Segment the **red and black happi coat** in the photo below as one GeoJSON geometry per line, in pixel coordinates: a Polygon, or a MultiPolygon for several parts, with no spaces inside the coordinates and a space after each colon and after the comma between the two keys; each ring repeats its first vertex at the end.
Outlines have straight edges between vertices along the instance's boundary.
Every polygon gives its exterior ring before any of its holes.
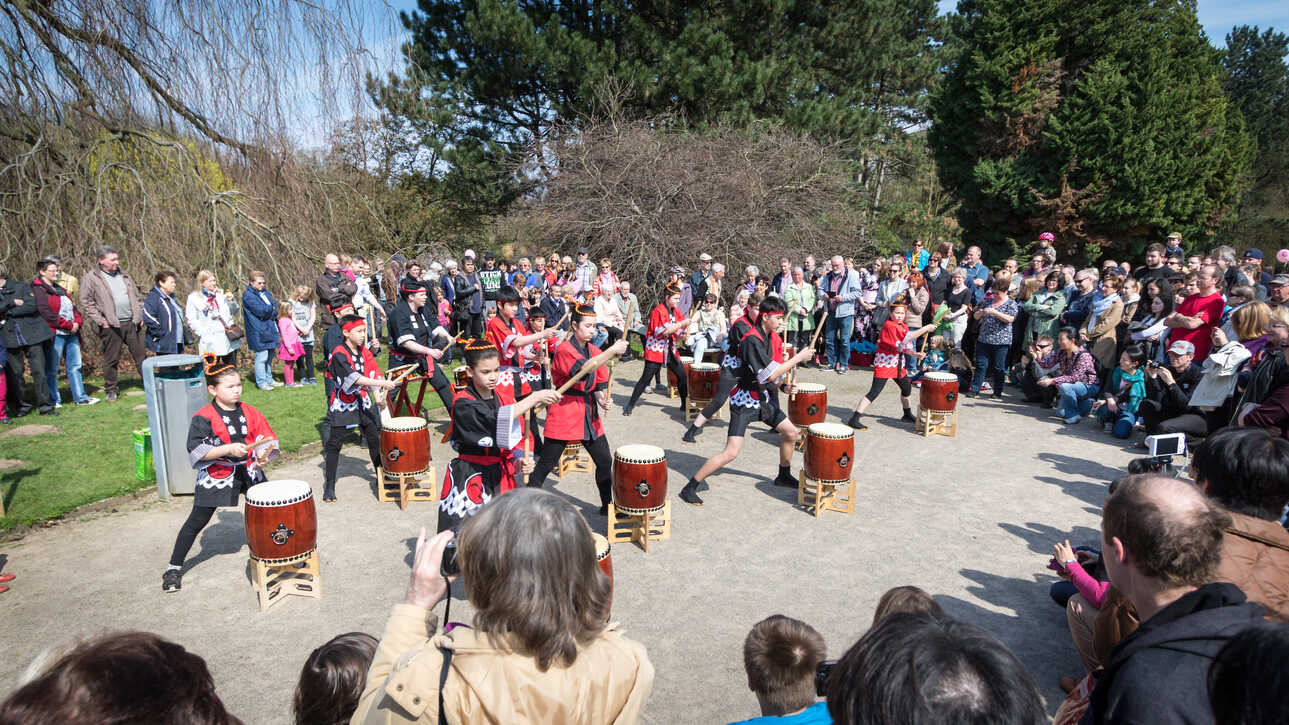
{"type": "Polygon", "coordinates": [[[440,495],[439,530],[454,529],[465,519],[473,515],[492,498],[515,487],[514,469],[515,449],[522,445],[524,433],[520,420],[512,414],[514,399],[508,390],[497,387],[490,398],[482,398],[472,383],[456,394],[453,404],[450,443],[458,455],[447,467],[440,495]]]}
{"type": "Polygon", "coordinates": [[[262,414],[255,408],[247,404],[237,403],[233,410],[225,410],[212,402],[199,410],[191,420],[187,440],[190,463],[197,472],[194,506],[236,506],[239,494],[248,487],[263,480],[263,473],[255,466],[247,466],[252,463],[251,456],[236,460],[225,458],[202,460],[213,448],[237,442],[252,447],[264,443],[260,460],[265,461],[276,456],[278,448],[277,437],[262,414]]]}
{"type": "Polygon", "coordinates": [[[355,382],[360,377],[380,380],[383,376],[375,358],[365,346],[360,348],[357,354],[353,353],[343,342],[333,350],[328,361],[325,375],[333,384],[327,412],[328,425],[335,427],[354,427],[359,425],[363,415],[379,417],[376,403],[369,390],[355,382]],[[359,360],[355,364],[355,354],[359,360]]]}
{"type": "MultiPolygon", "coordinates": [[[[594,393],[607,388],[609,383],[609,373],[607,367],[601,367],[577,382],[565,392],[563,398],[547,410],[544,430],[547,438],[565,441],[592,441],[604,435],[604,430],[594,393]]],[[[601,353],[600,349],[588,343],[580,343],[574,337],[560,345],[556,352],[552,365],[552,384],[556,387],[561,386],[578,373],[591,358],[601,353]]]]}

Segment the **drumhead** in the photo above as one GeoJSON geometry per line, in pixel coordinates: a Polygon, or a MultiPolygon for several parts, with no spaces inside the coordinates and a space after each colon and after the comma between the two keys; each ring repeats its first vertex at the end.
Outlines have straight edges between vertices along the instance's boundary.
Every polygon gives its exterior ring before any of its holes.
{"type": "Polygon", "coordinates": [[[605,536],[592,532],[592,536],[594,541],[596,557],[597,561],[601,561],[609,555],[610,551],[610,547],[609,542],[605,536]]]}
{"type": "Polygon", "coordinates": [[[798,394],[799,393],[816,393],[826,391],[826,386],[818,383],[800,382],[796,384],[798,394]]]}
{"type": "Polygon", "coordinates": [[[825,423],[815,423],[808,426],[809,435],[822,438],[839,439],[852,438],[854,435],[854,430],[846,425],[835,423],[823,422],[825,423]]]}
{"type": "Polygon", "coordinates": [[[427,424],[424,418],[412,416],[405,416],[401,417],[395,417],[382,422],[382,428],[393,431],[412,431],[426,428],[427,424]]]}
{"type": "Polygon", "coordinates": [[[665,451],[661,447],[645,444],[629,444],[618,447],[614,453],[615,458],[626,462],[649,463],[665,460],[665,451]]]}
{"type": "Polygon", "coordinates": [[[693,362],[693,356],[678,356],[678,359],[682,365],[687,365],[693,362]]]}
{"type": "Polygon", "coordinates": [[[957,381],[958,377],[954,374],[940,371],[933,371],[924,373],[924,379],[939,381],[957,381]]]}
{"type": "Polygon", "coordinates": [[[719,369],[719,365],[715,363],[696,362],[691,364],[691,370],[706,371],[713,371],[719,369]]]}
{"type": "Polygon", "coordinates": [[[280,480],[268,481],[252,486],[246,491],[245,496],[248,503],[264,506],[275,506],[291,504],[311,497],[312,493],[310,485],[306,481],[284,479],[280,480]]]}

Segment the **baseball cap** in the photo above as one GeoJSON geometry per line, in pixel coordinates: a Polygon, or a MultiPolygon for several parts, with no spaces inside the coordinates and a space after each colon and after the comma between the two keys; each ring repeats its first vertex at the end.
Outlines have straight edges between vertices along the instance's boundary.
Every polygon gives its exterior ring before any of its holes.
{"type": "Polygon", "coordinates": [[[1282,285],[1289,284],[1289,274],[1277,274],[1269,283],[1269,285],[1282,285]]]}
{"type": "Polygon", "coordinates": [[[577,254],[581,255],[582,254],[589,254],[589,252],[588,248],[584,247],[579,247],[577,250],[577,254]]]}
{"type": "Polygon", "coordinates": [[[707,262],[712,261],[713,257],[705,252],[700,254],[699,259],[702,262],[707,262]]]}
{"type": "Polygon", "coordinates": [[[468,249],[464,252],[463,257],[473,259],[477,256],[476,255],[473,249],[468,249]]]}
{"type": "Polygon", "coordinates": [[[1195,350],[1195,346],[1191,342],[1183,340],[1179,340],[1172,343],[1168,349],[1168,352],[1173,354],[1184,355],[1194,354],[1195,350]]]}
{"type": "Polygon", "coordinates": [[[1175,239],[1180,240],[1183,236],[1178,232],[1173,231],[1169,233],[1166,238],[1167,240],[1171,240],[1175,239]]]}
{"type": "Polygon", "coordinates": [[[483,256],[483,260],[486,261],[495,260],[494,255],[490,252],[485,252],[483,256]]]}
{"type": "Polygon", "coordinates": [[[1244,258],[1250,258],[1262,260],[1263,254],[1261,250],[1257,248],[1250,248],[1244,252],[1244,258]]]}

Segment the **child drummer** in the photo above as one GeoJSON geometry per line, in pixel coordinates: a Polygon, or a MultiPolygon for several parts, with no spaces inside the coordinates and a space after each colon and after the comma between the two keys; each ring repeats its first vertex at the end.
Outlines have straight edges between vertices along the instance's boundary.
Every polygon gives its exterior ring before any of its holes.
{"type": "MultiPolygon", "coordinates": [[[[515,463],[524,441],[522,419],[525,414],[539,404],[551,405],[562,397],[554,390],[535,391],[519,402],[515,402],[511,389],[497,386],[500,375],[500,354],[495,346],[485,340],[467,340],[463,342],[464,358],[469,382],[456,396],[452,408],[452,423],[449,442],[459,455],[447,466],[440,497],[439,530],[456,529],[463,520],[473,515],[493,497],[515,488],[515,463]]],[[[534,469],[533,457],[522,457],[522,471],[527,474],[534,469]]]]}
{"type": "Polygon", "coordinates": [[[911,412],[910,399],[912,388],[905,365],[906,353],[912,352],[914,343],[918,338],[936,329],[935,321],[910,333],[909,328],[905,323],[906,308],[902,303],[891,306],[890,316],[881,329],[874,362],[874,377],[869,391],[859,402],[847,422],[850,427],[859,430],[867,430],[867,426],[862,422],[861,417],[872,402],[876,400],[888,380],[894,379],[899,388],[903,410],[902,421],[916,422],[911,412]]]}
{"type": "Polygon", "coordinates": [[[700,506],[704,503],[697,494],[703,489],[706,479],[739,456],[747,426],[754,421],[761,421],[780,433],[780,458],[778,474],[773,481],[775,485],[794,488],[798,486],[789,469],[798,433],[796,429],[779,407],[773,392],[776,383],[796,366],[809,358],[813,350],[802,350],[784,362],[774,362],[774,340],[785,313],[784,303],[776,296],[761,300],[757,322],[743,337],[739,344],[740,366],[737,383],[730,398],[730,419],[726,446],[721,452],[708,459],[680,492],[679,497],[690,505],[700,506]]]}
{"type": "Polygon", "coordinates": [[[604,363],[628,350],[625,337],[603,352],[589,342],[596,334],[596,315],[593,307],[583,302],[574,306],[571,316],[573,336],[559,346],[552,364],[552,383],[560,387],[585,367],[598,367],[568,389],[561,400],[547,411],[545,428],[547,439],[535,471],[528,481],[527,486],[541,487],[569,442],[580,442],[591,457],[595,467],[595,478],[601,501],[600,515],[607,515],[607,508],[612,496],[612,455],[604,432],[601,411],[607,411],[611,402],[609,391],[610,375],[604,363]]]}
{"type": "MultiPolygon", "coordinates": [[[[525,362],[538,356],[536,348],[557,335],[557,331],[544,329],[540,332],[531,332],[517,317],[520,301],[519,293],[512,287],[508,285],[500,288],[497,293],[496,306],[497,314],[489,320],[486,329],[486,340],[498,349],[502,384],[503,388],[508,377],[514,387],[514,396],[517,401],[526,396],[532,389],[525,374],[525,362]]],[[[533,437],[534,452],[540,454],[542,447],[541,438],[537,434],[532,416],[530,416],[529,427],[533,437]]]]}
{"type": "Polygon", "coordinates": [[[278,439],[262,414],[254,407],[240,402],[242,387],[240,375],[234,366],[223,363],[213,353],[203,355],[207,390],[213,401],[196,412],[190,424],[187,442],[191,465],[198,471],[192,510],[178,533],[168,567],[163,574],[162,592],[176,592],[181,589],[182,569],[186,557],[197,536],[214,514],[216,508],[237,506],[239,498],[249,487],[264,480],[261,466],[277,456],[278,439]]]}
{"type": "Polygon", "coordinates": [[[370,388],[395,389],[396,385],[383,377],[375,358],[365,344],[366,322],[356,315],[349,315],[339,321],[343,334],[343,342],[330,352],[325,374],[332,383],[325,424],[328,433],[324,437],[324,502],[337,501],[335,489],[340,451],[348,430],[357,429],[366,444],[374,470],[380,467],[381,457],[379,436],[380,426],[380,415],[377,401],[370,388]]]}

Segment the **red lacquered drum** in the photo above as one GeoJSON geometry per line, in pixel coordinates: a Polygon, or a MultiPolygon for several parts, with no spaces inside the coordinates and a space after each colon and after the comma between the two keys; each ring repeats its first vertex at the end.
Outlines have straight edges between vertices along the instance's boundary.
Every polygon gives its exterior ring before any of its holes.
{"type": "Polygon", "coordinates": [[[784,342],[782,345],[783,360],[780,362],[785,362],[795,355],[795,346],[791,343],[784,342]]]}
{"type": "Polygon", "coordinates": [[[789,396],[788,415],[791,422],[798,427],[805,427],[818,423],[823,423],[825,419],[827,410],[827,397],[826,386],[821,384],[801,382],[797,383],[795,396],[789,396]]]}
{"type": "Polygon", "coordinates": [[[468,385],[470,381],[466,366],[461,366],[455,370],[454,377],[454,384],[453,386],[454,392],[459,392],[465,389],[468,385]]]}
{"type": "Polygon", "coordinates": [[[316,548],[317,517],[313,496],[309,483],[297,480],[279,480],[265,482],[251,487],[247,490],[244,516],[247,539],[252,557],[267,563],[287,563],[303,559],[316,548]]]}
{"type": "Polygon", "coordinates": [[[606,608],[605,619],[607,621],[610,615],[612,602],[613,584],[614,579],[609,542],[605,536],[592,532],[597,563],[602,572],[608,577],[610,584],[610,598],[608,607],[606,608]]]}
{"type": "Polygon", "coordinates": [[[944,372],[927,372],[922,379],[920,398],[920,408],[929,411],[942,411],[946,412],[955,410],[959,387],[959,380],[956,375],[944,372]]]}
{"type": "Polygon", "coordinates": [[[805,446],[804,465],[805,476],[817,482],[828,483],[848,482],[851,478],[854,449],[854,430],[848,426],[836,423],[816,423],[808,426],[808,435],[805,446]]]}
{"type": "MultiPolygon", "coordinates": [[[[692,361],[692,357],[686,356],[678,356],[678,359],[682,365],[685,371],[686,377],[688,379],[692,361]]],[[[679,384],[675,374],[668,366],[667,371],[668,386],[672,388],[678,388],[679,384]]]]}
{"type": "Polygon", "coordinates": [[[661,510],[666,500],[667,470],[664,450],[656,446],[641,444],[628,444],[615,449],[613,469],[613,497],[615,508],[623,513],[639,514],[661,510]]]}
{"type": "Polygon", "coordinates": [[[394,417],[382,423],[380,434],[380,446],[382,467],[387,473],[413,475],[423,473],[428,469],[430,461],[429,433],[426,421],[422,417],[394,417]]]}
{"type": "Polygon", "coordinates": [[[688,395],[691,400],[711,400],[714,396],[720,376],[720,366],[714,363],[694,362],[689,366],[688,377],[688,395]]]}

